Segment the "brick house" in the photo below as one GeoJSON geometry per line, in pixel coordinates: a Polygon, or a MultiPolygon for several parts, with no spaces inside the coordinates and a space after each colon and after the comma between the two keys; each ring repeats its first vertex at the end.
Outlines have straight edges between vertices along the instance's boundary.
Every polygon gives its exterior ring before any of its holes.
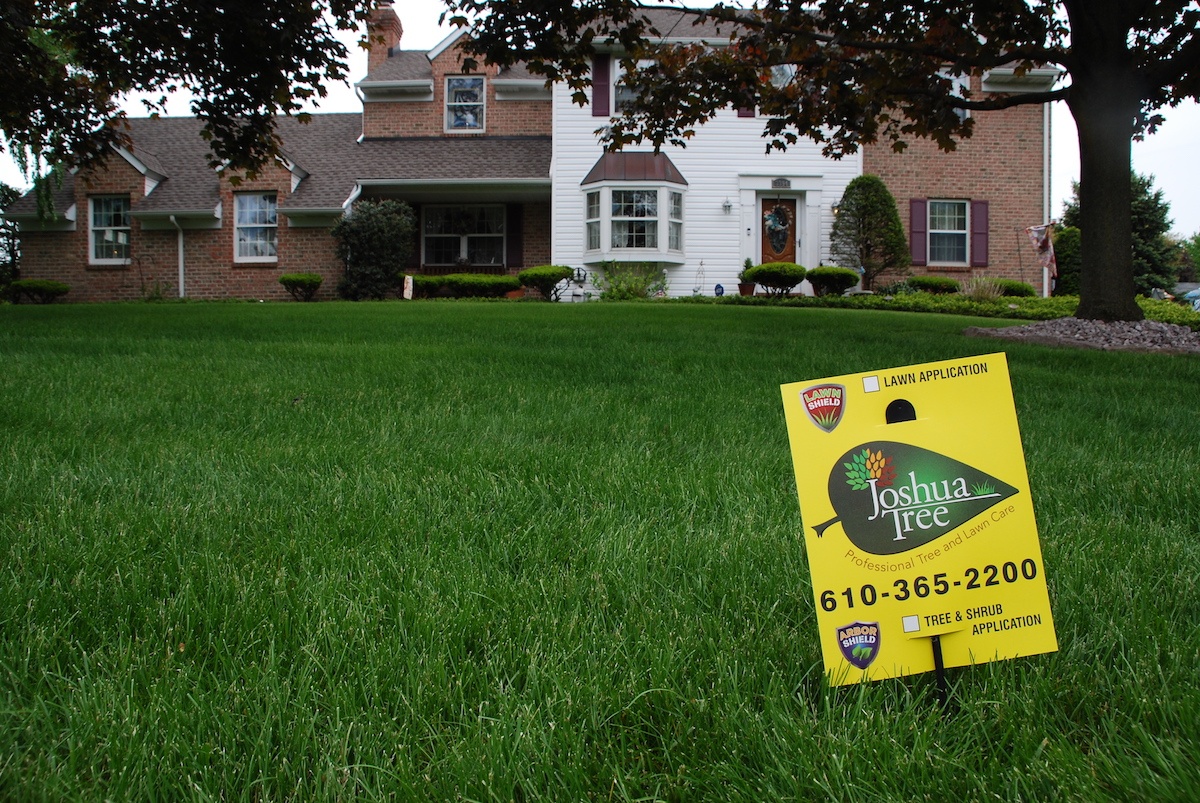
{"type": "MultiPolygon", "coordinates": [[[[849,180],[865,171],[881,175],[898,200],[921,271],[1015,277],[1037,284],[1039,270],[1030,247],[1014,233],[1045,218],[1048,210],[1048,116],[1040,106],[979,115],[976,136],[949,156],[920,141],[900,155],[874,146],[839,162],[822,156],[815,144],[804,141],[784,152],[763,153],[762,121],[746,110],[729,110],[702,128],[687,149],[604,154],[594,132],[621,102],[613,54],[599,54],[587,106],[577,106],[564,86],[549,88],[520,68],[463,71],[456,33],[428,52],[402,50],[402,25],[392,6],[381,6],[369,22],[375,34],[365,78],[356,85],[363,103],[361,114],[315,114],[307,125],[286,117],[279,122],[282,156],[251,181],[232,182],[223,170],[210,168],[199,122],[190,118],[131,119],[129,149],[117,149],[99,166],[67,177],[55,195],[56,220],[42,221],[29,194],[5,212],[22,227],[22,277],[56,279],[72,286],[67,301],[104,301],[158,297],[285,299],[278,277],[285,272],[317,272],[326,278],[319,297],[332,298],[342,271],[328,229],[359,198],[392,198],[407,202],[418,212],[419,234],[411,269],[434,274],[463,271],[506,273],[549,262],[598,271],[610,260],[655,264],[666,272],[671,295],[714,294],[717,285],[731,287],[744,260],[793,259],[809,266],[828,261],[828,235],[834,208],[849,180]]],[[[982,84],[1019,92],[1051,77],[992,74],[982,84]]],[[[678,24],[682,18],[657,25],[687,39],[705,39],[705,27],[678,24]]],[[[647,9],[648,14],[680,16],[677,10],[647,9]]]]}

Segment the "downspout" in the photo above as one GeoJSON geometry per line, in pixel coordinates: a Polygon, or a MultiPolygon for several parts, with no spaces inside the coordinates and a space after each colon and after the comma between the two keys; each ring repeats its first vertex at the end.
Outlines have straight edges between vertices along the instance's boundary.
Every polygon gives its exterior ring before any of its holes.
{"type": "MultiPolygon", "coordinates": [[[[1043,140],[1043,223],[1048,224],[1053,220],[1051,191],[1051,149],[1052,145],[1051,122],[1051,104],[1046,102],[1043,106],[1044,111],[1043,140]]],[[[1050,283],[1051,279],[1049,270],[1043,268],[1042,297],[1049,298],[1051,291],[1050,283]]]]}
{"type": "Polygon", "coordinates": [[[177,231],[178,278],[178,294],[181,299],[186,297],[185,292],[185,266],[184,243],[184,232],[177,220],[175,215],[171,214],[168,218],[177,231]]]}

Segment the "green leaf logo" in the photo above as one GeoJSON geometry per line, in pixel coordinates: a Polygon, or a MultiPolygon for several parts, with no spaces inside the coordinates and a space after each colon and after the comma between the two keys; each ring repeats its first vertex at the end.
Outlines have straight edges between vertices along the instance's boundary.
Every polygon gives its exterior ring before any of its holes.
{"type": "Polygon", "coordinates": [[[838,516],[814,527],[819,538],[827,528],[840,521],[849,541],[864,551],[879,555],[898,554],[921,546],[952,531],[1016,493],[1016,488],[969,465],[929,450],[907,444],[877,440],[857,446],[840,457],[830,474],[828,484],[829,498],[838,516]]]}

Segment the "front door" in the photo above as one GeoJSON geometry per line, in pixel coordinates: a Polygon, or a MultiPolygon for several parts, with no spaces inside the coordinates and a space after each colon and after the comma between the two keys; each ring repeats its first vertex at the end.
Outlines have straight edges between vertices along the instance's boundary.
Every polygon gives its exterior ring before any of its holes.
{"type": "Polygon", "coordinates": [[[796,262],[796,199],[762,199],[761,262],[796,262]]]}

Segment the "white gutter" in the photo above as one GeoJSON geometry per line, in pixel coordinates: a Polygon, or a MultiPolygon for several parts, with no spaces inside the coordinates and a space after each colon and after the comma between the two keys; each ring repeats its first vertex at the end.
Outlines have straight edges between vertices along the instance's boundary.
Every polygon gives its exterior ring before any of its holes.
{"type": "Polygon", "coordinates": [[[184,232],[177,220],[175,214],[169,215],[169,220],[177,231],[178,276],[178,294],[181,299],[186,297],[185,292],[185,264],[184,241],[184,232]]]}

